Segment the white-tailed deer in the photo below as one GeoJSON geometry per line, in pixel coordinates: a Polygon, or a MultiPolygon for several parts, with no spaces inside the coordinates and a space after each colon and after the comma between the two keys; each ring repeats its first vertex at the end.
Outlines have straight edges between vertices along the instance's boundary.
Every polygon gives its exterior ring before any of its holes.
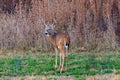
{"type": "Polygon", "coordinates": [[[64,61],[66,58],[66,67],[67,69],[68,59],[68,53],[70,42],[70,38],[68,34],[66,33],[59,33],[55,32],[53,28],[56,26],[53,24],[48,24],[44,23],[45,27],[45,34],[49,40],[52,44],[54,48],[56,55],[55,64],[54,68],[57,69],[58,67],[58,61],[57,63],[58,59],[58,54],[60,55],[60,73],[62,73],[64,65],[64,61]],[[59,49],[60,53],[59,54],[58,51],[59,49]]]}

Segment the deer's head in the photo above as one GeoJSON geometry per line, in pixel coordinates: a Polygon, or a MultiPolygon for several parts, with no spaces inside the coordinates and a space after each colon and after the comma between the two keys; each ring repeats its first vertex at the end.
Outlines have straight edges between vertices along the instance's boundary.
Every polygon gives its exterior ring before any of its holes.
{"type": "Polygon", "coordinates": [[[57,33],[54,31],[54,29],[56,25],[55,26],[56,21],[57,20],[53,19],[53,23],[52,24],[46,23],[44,21],[45,31],[46,32],[44,32],[46,36],[53,36],[57,33]]]}
{"type": "Polygon", "coordinates": [[[53,36],[57,33],[54,31],[55,25],[56,24],[49,24],[45,23],[44,26],[45,24],[45,32],[44,32],[46,36],[53,36]]]}

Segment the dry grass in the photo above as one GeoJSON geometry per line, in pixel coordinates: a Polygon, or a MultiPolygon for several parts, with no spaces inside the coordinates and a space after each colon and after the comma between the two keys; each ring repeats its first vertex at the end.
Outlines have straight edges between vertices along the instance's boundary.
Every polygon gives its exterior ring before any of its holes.
{"type": "MultiPolygon", "coordinates": [[[[71,48],[73,49],[81,47],[84,47],[89,51],[93,50],[98,51],[107,50],[105,49],[113,50],[117,49],[119,46],[120,41],[119,38],[119,33],[118,29],[120,25],[120,17],[120,5],[119,0],[98,0],[100,1],[92,0],[81,0],[83,1],[77,0],[54,0],[56,1],[50,0],[25,0],[27,1],[22,0],[18,2],[16,2],[17,7],[13,8],[12,7],[16,4],[11,2],[11,6],[7,5],[8,1],[8,0],[1,2],[1,5],[3,5],[3,2],[6,7],[5,11],[8,7],[9,10],[10,8],[14,9],[15,13],[13,14],[0,13],[0,47],[3,48],[21,48],[23,49],[31,47],[38,47],[45,50],[50,50],[51,46],[47,41],[43,34],[44,32],[44,25],[42,24],[42,20],[52,23],[53,23],[53,18],[57,19],[56,20],[56,30],[59,31],[68,32],[70,36],[71,40],[71,48]]],[[[12,0],[9,1],[9,5],[11,1],[14,1],[12,0]]]]}

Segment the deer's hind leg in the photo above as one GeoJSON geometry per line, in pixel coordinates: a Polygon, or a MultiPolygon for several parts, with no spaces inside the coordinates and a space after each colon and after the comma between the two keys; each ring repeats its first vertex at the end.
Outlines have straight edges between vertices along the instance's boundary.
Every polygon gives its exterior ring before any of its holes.
{"type": "Polygon", "coordinates": [[[62,50],[61,55],[62,58],[61,59],[61,64],[60,73],[62,73],[64,66],[64,61],[65,55],[64,57],[64,52],[62,50]]]}
{"type": "Polygon", "coordinates": [[[56,57],[55,61],[55,65],[54,68],[57,69],[58,69],[58,50],[59,49],[55,48],[55,56],[56,54],[55,58],[56,57]]]}
{"type": "Polygon", "coordinates": [[[66,66],[66,71],[68,67],[68,47],[65,47],[65,54],[66,66]]]}

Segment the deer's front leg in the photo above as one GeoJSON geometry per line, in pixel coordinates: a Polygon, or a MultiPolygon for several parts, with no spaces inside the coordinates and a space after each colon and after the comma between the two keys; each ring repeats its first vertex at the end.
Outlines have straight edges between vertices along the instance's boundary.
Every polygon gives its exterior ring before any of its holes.
{"type": "Polygon", "coordinates": [[[57,69],[58,67],[58,62],[57,64],[58,56],[58,50],[59,49],[55,48],[55,56],[56,54],[55,64],[54,68],[57,69]]]}

